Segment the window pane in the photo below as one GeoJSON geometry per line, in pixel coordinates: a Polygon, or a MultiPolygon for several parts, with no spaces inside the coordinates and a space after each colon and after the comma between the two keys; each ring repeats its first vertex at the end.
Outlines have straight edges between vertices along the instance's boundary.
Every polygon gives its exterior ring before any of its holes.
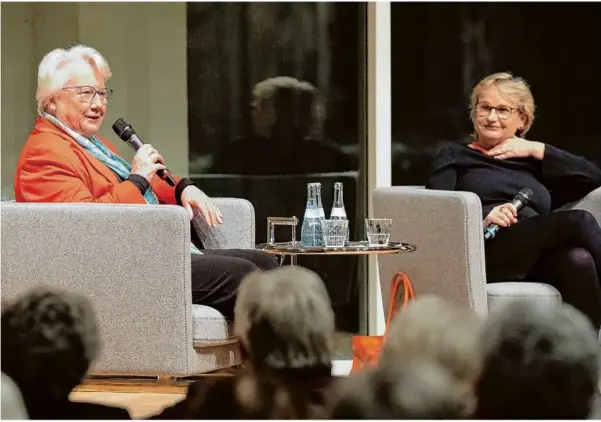
{"type": "MultiPolygon", "coordinates": [[[[324,209],[327,217],[332,206],[334,181],[344,182],[345,205],[351,228],[352,238],[362,234],[363,202],[362,174],[358,165],[364,142],[364,128],[360,118],[364,95],[360,90],[364,76],[364,5],[360,3],[270,3],[241,2],[237,3],[188,3],[188,105],[190,174],[208,195],[246,198],[255,206],[257,243],[266,241],[266,219],[270,216],[303,218],[308,182],[321,182],[324,209]]],[[[357,330],[357,285],[364,282],[357,257],[300,257],[298,264],[316,270],[325,281],[339,317],[339,328],[357,330]]],[[[276,229],[276,241],[290,241],[290,229],[276,229]]],[[[296,232],[299,240],[301,226],[299,222],[296,232]]]]}
{"type": "Polygon", "coordinates": [[[445,141],[467,141],[473,129],[468,115],[468,102],[473,86],[484,77],[495,72],[508,71],[524,78],[530,83],[537,106],[535,123],[526,138],[552,144],[601,163],[600,129],[597,122],[601,104],[599,77],[600,71],[601,7],[600,3],[555,3],[551,4],[521,3],[396,3],[392,4],[392,130],[392,183],[396,185],[426,184],[431,159],[439,143],[445,141]]]}

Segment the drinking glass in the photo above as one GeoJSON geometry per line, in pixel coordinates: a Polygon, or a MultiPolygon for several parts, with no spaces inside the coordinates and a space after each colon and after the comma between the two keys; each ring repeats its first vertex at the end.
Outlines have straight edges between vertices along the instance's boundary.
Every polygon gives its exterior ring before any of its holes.
{"type": "Polygon", "coordinates": [[[365,220],[366,233],[369,246],[384,246],[388,245],[390,237],[390,231],[392,223],[391,219],[370,218],[365,220]]]}
{"type": "Polygon", "coordinates": [[[348,227],[348,220],[341,220],[323,219],[321,221],[323,236],[324,243],[325,247],[344,247],[346,242],[348,227]]]}

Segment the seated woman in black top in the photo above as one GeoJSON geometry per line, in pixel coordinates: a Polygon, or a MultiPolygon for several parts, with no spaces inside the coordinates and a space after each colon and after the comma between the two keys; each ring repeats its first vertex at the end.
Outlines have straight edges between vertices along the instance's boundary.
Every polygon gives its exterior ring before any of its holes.
{"type": "Polygon", "coordinates": [[[433,172],[427,185],[429,189],[465,191],[476,193],[481,198],[485,227],[496,222],[502,228],[495,237],[485,242],[487,282],[527,280],[544,282],[556,287],[564,299],[587,315],[598,330],[601,325],[601,228],[591,213],[579,210],[550,212],[556,208],[579,199],[601,186],[601,170],[593,163],[547,144],[526,140],[524,136],[534,121],[534,100],[526,81],[507,73],[497,73],[483,79],[474,89],[471,100],[471,116],[475,129],[474,142],[468,145],[450,144],[443,146],[434,160],[433,172]],[[529,188],[535,193],[530,203],[517,213],[510,201],[522,188],[529,188]]]}

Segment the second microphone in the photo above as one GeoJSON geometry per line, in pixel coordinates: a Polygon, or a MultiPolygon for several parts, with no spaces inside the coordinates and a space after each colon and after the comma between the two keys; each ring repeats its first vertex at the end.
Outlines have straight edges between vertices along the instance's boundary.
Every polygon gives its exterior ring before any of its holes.
{"type": "MultiPolygon", "coordinates": [[[[516,210],[518,211],[529,203],[533,196],[534,195],[532,190],[528,188],[524,188],[513,198],[512,203],[516,210]]],[[[487,240],[495,237],[500,228],[499,224],[492,224],[484,229],[484,236],[485,240],[487,240]]]]}

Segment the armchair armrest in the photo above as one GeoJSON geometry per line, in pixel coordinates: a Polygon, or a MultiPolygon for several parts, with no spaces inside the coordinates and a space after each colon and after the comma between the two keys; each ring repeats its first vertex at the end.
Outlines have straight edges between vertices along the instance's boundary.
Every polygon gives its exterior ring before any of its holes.
{"type": "Polygon", "coordinates": [[[163,205],[157,206],[139,205],[52,203],[12,203],[2,205],[2,287],[3,299],[13,298],[38,285],[47,285],[79,293],[87,297],[92,302],[99,321],[103,347],[100,358],[93,364],[92,374],[188,374],[194,371],[194,355],[192,331],[189,235],[190,226],[186,211],[182,207],[163,205]]]}
{"type": "Polygon", "coordinates": [[[214,203],[221,211],[223,215],[223,223],[215,228],[210,228],[207,224],[202,216],[197,212],[193,221],[193,226],[206,249],[253,249],[255,246],[255,215],[253,205],[248,201],[244,199],[234,198],[213,198],[214,203]]]}
{"type": "Polygon", "coordinates": [[[586,196],[579,201],[568,205],[565,209],[579,209],[588,211],[592,213],[595,217],[601,226],[601,187],[591,192],[586,196]]]}
{"type": "Polygon", "coordinates": [[[409,242],[417,247],[415,252],[397,255],[384,255],[379,257],[379,270],[384,307],[388,303],[391,279],[397,271],[405,271],[412,280],[416,294],[435,294],[460,305],[469,306],[482,315],[487,312],[485,265],[484,256],[484,244],[482,232],[482,213],[480,199],[474,193],[429,190],[412,187],[398,187],[376,188],[373,196],[374,214],[379,218],[393,218],[391,240],[409,242]]]}

